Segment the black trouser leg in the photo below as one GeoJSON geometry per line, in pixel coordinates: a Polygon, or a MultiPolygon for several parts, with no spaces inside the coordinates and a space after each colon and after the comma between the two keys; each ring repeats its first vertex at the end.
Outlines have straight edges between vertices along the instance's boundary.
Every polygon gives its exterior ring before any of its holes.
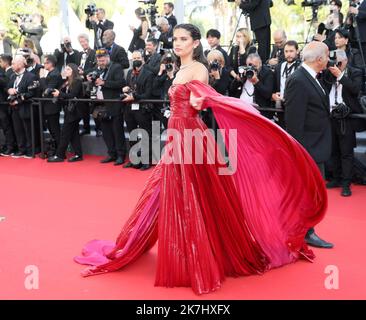
{"type": "Polygon", "coordinates": [[[26,148],[26,153],[30,154],[32,150],[32,134],[31,121],[29,118],[25,118],[23,119],[22,120],[23,126],[25,134],[26,148]]]}
{"type": "Polygon", "coordinates": [[[112,120],[108,119],[103,119],[101,122],[101,129],[103,133],[103,138],[107,147],[109,156],[114,157],[114,158],[118,156],[117,155],[115,144],[113,131],[113,127],[112,120]]]}
{"type": "Polygon", "coordinates": [[[126,149],[124,132],[123,125],[123,118],[122,114],[117,116],[112,117],[112,122],[113,136],[116,153],[118,157],[122,157],[124,159],[126,155],[126,149]]]}
{"type": "Polygon", "coordinates": [[[27,151],[27,146],[26,133],[24,127],[23,122],[19,114],[18,110],[13,110],[12,113],[12,120],[17,143],[18,149],[19,152],[26,153],[27,151]]]}
{"type": "Polygon", "coordinates": [[[96,118],[92,118],[94,119],[95,127],[95,131],[101,130],[101,120],[96,118]]]}
{"type": "MultiPolygon", "coordinates": [[[[128,132],[131,136],[131,132],[136,129],[138,128],[138,124],[134,115],[134,113],[137,111],[132,111],[130,105],[126,105],[125,109],[124,116],[126,123],[128,132]]],[[[131,139],[130,138],[129,143],[130,148],[138,142],[136,141],[131,141],[131,139]]]]}
{"type": "Polygon", "coordinates": [[[8,110],[2,110],[3,106],[0,106],[0,123],[1,127],[3,130],[5,138],[5,145],[7,146],[8,150],[12,150],[15,148],[16,144],[16,139],[15,137],[13,128],[11,115],[6,111],[8,110]]]}
{"type": "Polygon", "coordinates": [[[148,163],[144,163],[144,164],[148,164],[152,162],[152,114],[151,112],[147,112],[144,110],[138,110],[140,111],[136,111],[136,115],[135,115],[139,128],[146,131],[146,132],[148,136],[147,138],[144,133],[143,138],[141,142],[141,144],[142,156],[148,152],[148,163]]]}
{"type": "Polygon", "coordinates": [[[56,142],[57,147],[58,146],[60,142],[61,132],[59,117],[60,119],[60,113],[56,113],[58,114],[54,114],[45,116],[47,123],[47,127],[52,137],[56,142]]]}
{"type": "Polygon", "coordinates": [[[76,155],[82,156],[80,137],[78,127],[79,129],[79,120],[75,121],[69,122],[65,122],[62,128],[60,143],[57,149],[56,155],[59,157],[64,159],[69,143],[71,143],[74,151],[76,155]]]}
{"type": "Polygon", "coordinates": [[[83,129],[87,131],[90,131],[90,114],[85,114],[82,119],[83,121],[83,129]]]}
{"type": "Polygon", "coordinates": [[[270,42],[271,38],[270,25],[266,27],[260,28],[254,31],[256,39],[258,43],[258,53],[261,58],[263,63],[264,63],[269,59],[270,53],[270,42]]]}

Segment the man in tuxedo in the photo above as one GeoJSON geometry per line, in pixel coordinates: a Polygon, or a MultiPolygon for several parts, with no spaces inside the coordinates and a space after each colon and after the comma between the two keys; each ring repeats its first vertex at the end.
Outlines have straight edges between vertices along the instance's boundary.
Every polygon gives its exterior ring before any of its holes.
{"type": "Polygon", "coordinates": [[[150,38],[146,40],[145,55],[144,54],[145,68],[146,68],[152,73],[153,73],[156,77],[160,69],[160,65],[161,57],[160,53],[157,51],[159,43],[158,42],[155,38],[150,38]]]}
{"type": "MultiPolygon", "coordinates": [[[[53,98],[52,93],[54,89],[59,89],[63,82],[63,80],[59,71],[56,67],[56,57],[52,55],[47,55],[44,62],[45,70],[47,71],[47,75],[43,74],[41,76],[40,83],[44,98],[53,98]]],[[[61,108],[60,104],[54,101],[48,101],[42,103],[43,111],[44,118],[46,126],[57,145],[59,144],[60,140],[60,114],[61,108]]]]}
{"type": "Polygon", "coordinates": [[[28,158],[32,157],[31,149],[32,145],[31,119],[31,104],[28,100],[33,96],[33,92],[28,89],[36,78],[34,74],[26,71],[26,61],[24,57],[20,56],[16,56],[12,62],[12,66],[14,73],[10,78],[7,92],[11,100],[9,102],[14,130],[17,142],[18,151],[11,156],[17,158],[21,157],[28,158]]]}
{"type": "Polygon", "coordinates": [[[283,30],[276,30],[273,34],[274,46],[273,44],[272,50],[268,64],[272,66],[275,66],[285,61],[285,59],[284,48],[287,41],[287,37],[285,31],[283,30]]]}
{"type": "Polygon", "coordinates": [[[271,0],[241,0],[240,7],[244,13],[248,13],[250,18],[251,29],[254,33],[258,44],[258,52],[262,60],[263,61],[267,61],[270,55],[270,47],[271,33],[270,29],[271,21],[270,10],[271,0]]]}
{"type": "MultiPolygon", "coordinates": [[[[291,40],[285,43],[284,50],[284,57],[285,61],[277,65],[274,72],[274,85],[273,90],[272,99],[275,103],[275,107],[280,108],[284,107],[283,101],[286,82],[290,75],[300,66],[301,62],[299,59],[299,50],[298,43],[291,40]]],[[[280,126],[284,128],[284,113],[277,113],[275,118],[280,126]]]]}
{"type": "Polygon", "coordinates": [[[65,37],[64,37],[61,45],[61,49],[56,49],[54,53],[54,55],[57,61],[56,63],[56,67],[63,77],[63,73],[65,68],[67,64],[72,63],[76,64],[78,63],[79,55],[80,55],[78,51],[72,48],[71,39],[71,38],[67,36],[65,37]]]}
{"type": "MultiPolygon", "coordinates": [[[[114,103],[104,103],[101,101],[99,105],[105,106],[106,111],[104,116],[101,119],[101,128],[103,133],[103,137],[108,150],[108,155],[105,159],[101,160],[101,163],[107,163],[114,162],[114,165],[122,165],[124,162],[126,154],[125,137],[124,138],[123,124],[124,122],[122,110],[122,103],[118,102],[114,103]]],[[[97,69],[99,70],[100,76],[95,82],[95,86],[97,86],[97,100],[110,99],[119,99],[122,92],[121,89],[125,86],[125,82],[123,70],[120,64],[111,62],[107,49],[99,49],[96,54],[97,60],[97,69]]],[[[92,82],[91,76],[87,76],[87,81],[92,82]]]]}
{"type": "Polygon", "coordinates": [[[211,29],[207,31],[206,36],[207,41],[210,47],[210,49],[205,50],[204,54],[207,58],[208,53],[213,50],[218,50],[223,54],[225,61],[225,65],[228,69],[230,66],[230,61],[227,52],[220,46],[220,42],[221,34],[218,30],[214,29],[211,29]]]}
{"type": "Polygon", "coordinates": [[[15,151],[16,145],[16,141],[13,128],[11,115],[9,111],[9,107],[8,104],[1,104],[6,102],[8,95],[6,90],[10,81],[11,75],[14,73],[11,67],[12,61],[12,56],[3,54],[0,57],[0,128],[3,130],[5,138],[5,147],[0,150],[2,156],[9,156],[15,151]]]}
{"type": "Polygon", "coordinates": [[[94,31],[94,49],[102,48],[103,47],[103,43],[102,41],[104,32],[107,30],[113,29],[115,24],[111,21],[105,18],[105,10],[102,8],[98,8],[95,15],[89,16],[87,20],[86,21],[86,27],[89,29],[93,29],[94,31]]]}
{"type": "MultiPolygon", "coordinates": [[[[325,43],[313,41],[306,45],[303,50],[303,64],[289,78],[286,84],[284,100],[285,100],[285,122],[288,133],[294,137],[309,153],[317,164],[324,177],[324,163],[329,160],[331,154],[331,145],[332,143],[331,132],[329,97],[317,78],[317,74],[326,69],[329,58],[329,50],[325,43]]],[[[308,232],[305,239],[308,244],[313,246],[332,249],[333,245],[319,238],[316,234],[313,227],[308,232]]]]}
{"type": "Polygon", "coordinates": [[[125,69],[129,68],[129,62],[127,54],[124,48],[116,44],[115,41],[116,33],[112,30],[107,30],[104,32],[103,39],[103,43],[105,47],[105,48],[108,52],[110,59],[110,61],[116,64],[116,63],[121,65],[123,69],[125,69]]]}
{"type": "MultiPolygon", "coordinates": [[[[331,159],[332,175],[332,180],[327,183],[327,188],[331,188],[342,187],[341,195],[345,197],[353,195],[350,188],[353,173],[354,151],[354,147],[356,147],[356,138],[355,131],[361,131],[366,129],[365,125],[366,123],[364,119],[352,119],[348,117],[342,120],[331,118],[332,132],[332,155],[331,159]]],[[[346,52],[341,50],[336,50],[337,65],[329,67],[324,74],[326,87],[329,93],[330,105],[331,111],[343,104],[347,106],[352,110],[351,113],[362,113],[362,108],[359,102],[358,97],[362,84],[362,71],[358,69],[349,66],[346,52]]]]}
{"type": "MultiPolygon", "coordinates": [[[[152,149],[152,115],[154,106],[135,103],[135,101],[146,99],[152,99],[152,90],[154,78],[154,74],[150,70],[145,63],[140,51],[134,51],[132,55],[133,63],[133,67],[128,71],[127,78],[127,86],[123,88],[123,92],[127,95],[123,101],[130,104],[125,105],[124,109],[126,122],[129,133],[138,128],[145,130],[148,135],[148,139],[143,137],[141,141],[141,153],[142,163],[133,163],[132,159],[123,167],[127,168],[131,167],[142,170],[146,170],[150,168],[152,149]],[[150,150],[147,153],[146,150],[150,150]]],[[[131,147],[137,143],[130,140],[130,145],[131,147]]]]}
{"type": "MultiPolygon", "coordinates": [[[[82,48],[82,50],[79,54],[78,61],[77,65],[79,66],[79,72],[80,76],[86,80],[86,75],[90,73],[94,69],[96,65],[96,51],[90,48],[89,40],[89,36],[86,34],[81,34],[77,37],[82,48]]],[[[83,128],[79,135],[90,134],[90,105],[88,103],[81,105],[89,109],[81,113],[84,115],[83,119],[83,128]]],[[[96,136],[99,137],[102,135],[101,132],[100,121],[94,118],[95,124],[96,136]]]]}
{"type": "Polygon", "coordinates": [[[15,44],[10,38],[6,37],[6,30],[1,25],[0,28],[0,54],[12,55],[13,48],[17,46],[15,44]]]}
{"type": "Polygon", "coordinates": [[[156,21],[156,23],[160,32],[160,34],[158,39],[161,43],[162,45],[163,46],[159,48],[165,50],[169,49],[173,49],[173,27],[170,25],[168,20],[164,17],[159,17],[156,21]]]}
{"type": "Polygon", "coordinates": [[[32,15],[32,17],[31,22],[25,22],[20,19],[20,17],[17,18],[18,22],[19,29],[25,34],[27,38],[30,38],[33,42],[37,51],[37,55],[41,58],[43,54],[42,48],[40,44],[42,38],[44,33],[44,18],[40,13],[36,13],[32,15]]]}
{"type": "Polygon", "coordinates": [[[177,25],[177,20],[173,13],[174,9],[174,4],[171,2],[168,2],[164,3],[164,16],[168,21],[170,26],[173,28],[177,25]]]}

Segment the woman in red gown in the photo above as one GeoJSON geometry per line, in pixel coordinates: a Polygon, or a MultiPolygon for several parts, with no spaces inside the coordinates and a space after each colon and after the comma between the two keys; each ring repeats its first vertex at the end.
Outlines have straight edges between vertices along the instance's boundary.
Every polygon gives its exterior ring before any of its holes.
{"type": "Polygon", "coordinates": [[[208,73],[203,61],[203,52],[198,28],[189,24],[177,25],[174,31],[174,50],[179,59],[180,69],[170,90],[171,112],[168,127],[168,140],[162,158],[152,173],[132,214],[115,242],[93,240],[85,246],[81,256],[74,259],[77,263],[92,265],[81,273],[84,277],[118,270],[138,258],[158,242],[157,271],[155,285],[168,287],[189,286],[198,294],[208,293],[219,288],[226,276],[261,274],[270,269],[290,263],[302,258],[312,261],[314,257],[306,245],[304,239],[307,230],[320,222],[326,212],[327,196],[323,180],[317,166],[301,145],[279,127],[260,115],[255,108],[238,99],[222,96],[207,85],[208,73]],[[224,137],[229,157],[228,168],[216,146],[214,136],[206,133],[207,128],[198,115],[199,110],[211,107],[224,137]],[[198,138],[185,139],[193,131],[204,137],[202,144],[198,138]]]}

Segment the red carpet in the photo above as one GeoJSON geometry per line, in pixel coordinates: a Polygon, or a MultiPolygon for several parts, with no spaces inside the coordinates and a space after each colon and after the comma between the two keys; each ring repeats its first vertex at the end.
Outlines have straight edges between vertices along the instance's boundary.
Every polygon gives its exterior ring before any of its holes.
{"type": "Polygon", "coordinates": [[[154,287],[156,256],[156,247],[136,262],[119,272],[87,278],[82,278],[79,274],[83,267],[73,262],[73,257],[78,254],[86,241],[96,238],[114,240],[135,204],[145,180],[151,171],[146,172],[99,164],[97,157],[88,157],[85,161],[78,163],[49,164],[41,159],[16,159],[0,157],[0,216],[6,216],[0,223],[0,299],[272,299],[366,299],[366,187],[354,186],[352,198],[342,198],[337,190],[329,191],[329,208],[327,217],[317,228],[317,232],[324,238],[335,243],[335,248],[331,250],[314,249],[317,258],[314,264],[303,261],[271,271],[262,276],[253,276],[234,279],[228,278],[221,289],[215,293],[198,297],[188,288],[166,288],[154,287]],[[26,277],[25,268],[30,265],[38,266],[39,272],[39,290],[27,290],[24,284],[26,277]],[[339,290],[327,290],[324,284],[326,278],[325,269],[328,265],[335,265],[339,271],[339,290]]]}

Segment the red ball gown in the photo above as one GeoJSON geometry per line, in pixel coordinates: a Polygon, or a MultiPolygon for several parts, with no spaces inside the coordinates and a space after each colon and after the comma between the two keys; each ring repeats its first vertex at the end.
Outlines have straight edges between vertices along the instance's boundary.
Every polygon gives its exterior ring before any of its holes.
{"type": "Polygon", "coordinates": [[[81,256],[74,258],[77,263],[92,265],[81,273],[84,277],[118,270],[137,259],[158,242],[157,268],[155,285],[168,287],[181,286],[191,287],[196,294],[208,293],[219,288],[226,276],[239,276],[263,273],[268,270],[305,258],[312,261],[314,256],[304,242],[305,232],[323,219],[327,205],[327,195],[322,177],[314,161],[300,144],[279,127],[260,115],[256,109],[241,100],[220,95],[210,87],[195,80],[188,83],[173,85],[170,90],[171,112],[168,128],[168,138],[162,158],[151,174],[133,212],[115,242],[95,240],[86,243],[81,256]],[[211,107],[224,137],[230,165],[229,169],[220,152],[215,152],[217,146],[213,135],[207,134],[204,144],[186,142],[183,136],[190,129],[202,132],[208,129],[190,103],[191,92],[197,97],[203,97],[203,108],[211,107]],[[203,153],[204,162],[198,163],[199,153],[203,153]],[[186,161],[186,155],[191,155],[192,161],[186,161]]]}

